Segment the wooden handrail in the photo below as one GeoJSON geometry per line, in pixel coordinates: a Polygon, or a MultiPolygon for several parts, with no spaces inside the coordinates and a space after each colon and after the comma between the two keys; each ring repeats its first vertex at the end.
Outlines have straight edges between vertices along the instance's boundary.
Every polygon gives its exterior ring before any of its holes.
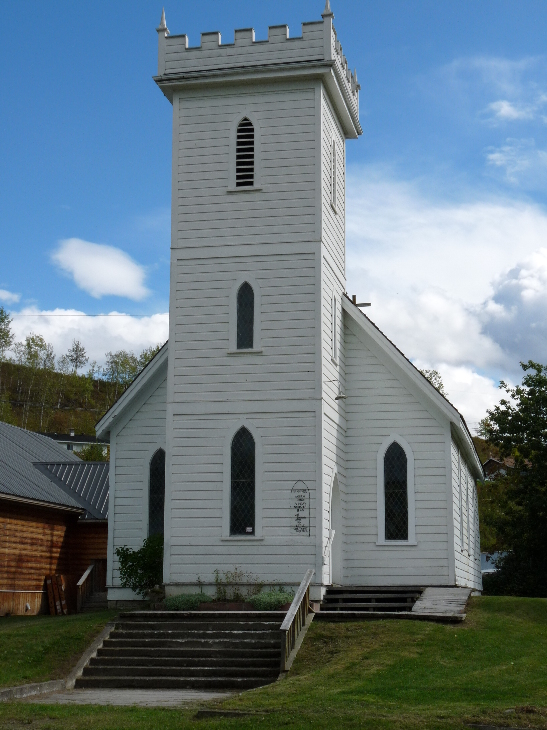
{"type": "Polygon", "coordinates": [[[93,570],[95,564],[91,564],[86,570],[82,576],[77,583],[77,612],[81,612],[83,604],[85,598],[92,592],[91,587],[91,581],[89,577],[93,570]]]}
{"type": "Polygon", "coordinates": [[[291,605],[280,628],[281,634],[281,661],[280,668],[281,672],[285,671],[289,657],[296,643],[297,638],[305,624],[309,611],[309,589],[311,581],[315,573],[314,569],[308,569],[298,589],[291,605]]]}

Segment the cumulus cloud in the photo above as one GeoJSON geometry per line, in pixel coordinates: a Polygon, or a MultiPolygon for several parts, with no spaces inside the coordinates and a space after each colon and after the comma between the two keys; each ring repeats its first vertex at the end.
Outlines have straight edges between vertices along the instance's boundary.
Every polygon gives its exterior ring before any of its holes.
{"type": "Polygon", "coordinates": [[[0,289],[0,301],[5,302],[8,304],[16,303],[20,301],[21,295],[17,293],[14,293],[4,289],[0,289]]]}
{"type": "Polygon", "coordinates": [[[134,300],[142,300],[150,293],[144,284],[146,270],[121,249],[106,245],[93,243],[76,238],[72,238],[60,241],[58,248],[52,255],[52,260],[68,275],[72,278],[77,286],[95,298],[99,298],[109,295],[124,297],[134,300]]]}
{"type": "Polygon", "coordinates": [[[31,332],[40,333],[54,348],[56,355],[66,354],[74,339],[79,339],[86,349],[90,360],[95,360],[100,364],[105,363],[105,352],[123,349],[139,352],[146,348],[166,341],[168,337],[168,313],[160,313],[146,317],[137,317],[114,311],[105,316],[93,317],[74,309],[40,310],[34,307],[28,307],[17,312],[13,319],[12,327],[17,340],[21,341],[31,332]]]}
{"type": "Polygon", "coordinates": [[[485,301],[480,316],[483,330],[487,336],[501,343],[508,358],[526,361],[530,359],[542,362],[547,362],[547,248],[543,247],[524,258],[506,272],[499,276],[494,283],[494,294],[485,301]]]}
{"type": "Polygon", "coordinates": [[[347,230],[347,263],[348,291],[373,304],[366,314],[420,367],[435,368],[441,372],[452,401],[470,422],[477,423],[500,397],[496,387],[499,377],[513,382],[520,378],[519,361],[534,358],[547,363],[547,248],[547,215],[540,206],[506,200],[477,200],[473,202],[447,202],[422,193],[418,184],[395,182],[383,171],[371,167],[353,171],[348,187],[347,230]]]}

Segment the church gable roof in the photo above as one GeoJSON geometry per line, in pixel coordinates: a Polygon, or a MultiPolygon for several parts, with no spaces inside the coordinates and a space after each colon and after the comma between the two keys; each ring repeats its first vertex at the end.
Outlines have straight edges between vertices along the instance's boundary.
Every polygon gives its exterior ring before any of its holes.
{"type": "Polygon", "coordinates": [[[421,400],[449,421],[453,433],[464,451],[476,477],[482,480],[483,476],[482,466],[464,418],[448,399],[440,393],[381,330],[345,295],[342,299],[343,309],[356,325],[358,330],[386,356],[413,388],[413,390],[421,395],[421,400]]]}
{"type": "Polygon", "coordinates": [[[110,433],[112,426],[132,410],[137,410],[144,394],[148,394],[150,387],[158,384],[161,379],[165,377],[167,368],[168,346],[167,341],[152,360],[148,363],[96,425],[97,439],[106,438],[110,433]]]}

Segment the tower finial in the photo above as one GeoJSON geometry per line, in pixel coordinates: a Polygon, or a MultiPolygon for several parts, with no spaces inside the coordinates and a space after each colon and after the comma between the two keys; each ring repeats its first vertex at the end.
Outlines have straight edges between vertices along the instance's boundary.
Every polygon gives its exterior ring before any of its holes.
{"type": "Polygon", "coordinates": [[[166,24],[165,11],[163,7],[162,9],[162,13],[159,27],[156,29],[158,33],[162,32],[167,35],[169,32],[166,24]]]}
{"type": "Polygon", "coordinates": [[[323,19],[324,18],[328,18],[326,17],[334,18],[334,15],[331,9],[330,4],[330,0],[326,0],[326,2],[324,10],[322,14],[323,19]]]}

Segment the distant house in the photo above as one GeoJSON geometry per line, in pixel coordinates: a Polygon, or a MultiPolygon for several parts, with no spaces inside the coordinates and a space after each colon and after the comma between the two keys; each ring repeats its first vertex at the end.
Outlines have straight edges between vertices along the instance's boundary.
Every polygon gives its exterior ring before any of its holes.
{"type": "Polygon", "coordinates": [[[103,447],[103,454],[106,454],[108,443],[95,437],[84,434],[75,434],[75,430],[70,430],[69,434],[47,433],[43,434],[52,439],[68,451],[73,451],[77,453],[89,445],[98,444],[103,447]]]}
{"type": "Polygon", "coordinates": [[[63,574],[67,579],[69,607],[74,609],[76,604],[76,582],[92,564],[91,579],[94,591],[105,591],[107,543],[108,485],[109,464],[105,462],[85,462],[46,436],[0,422],[0,614],[35,614],[48,610],[44,576],[48,574],[63,574]]]}
{"type": "Polygon", "coordinates": [[[501,459],[497,459],[492,456],[484,462],[483,467],[486,480],[493,479],[498,476],[504,476],[511,472],[514,468],[514,458],[508,457],[501,459]]]}

